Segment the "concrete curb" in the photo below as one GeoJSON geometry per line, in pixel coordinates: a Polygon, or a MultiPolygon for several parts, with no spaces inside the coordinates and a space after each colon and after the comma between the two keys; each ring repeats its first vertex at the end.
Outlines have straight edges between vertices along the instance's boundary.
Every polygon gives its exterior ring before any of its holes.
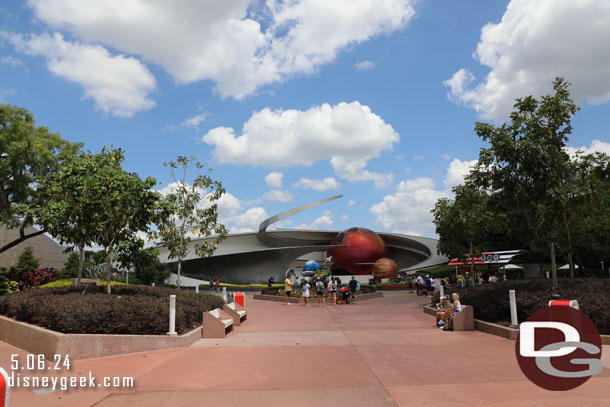
{"type": "MultiPolygon", "coordinates": [[[[286,302],[286,297],[282,296],[278,296],[262,294],[254,294],[253,298],[255,299],[268,301],[281,302],[286,302]]],[[[356,300],[361,301],[384,297],[383,292],[376,291],[378,292],[357,295],[356,300]]],[[[295,303],[300,304],[304,303],[303,298],[292,298],[292,297],[288,299],[290,303],[295,303]]],[[[310,302],[313,304],[318,299],[314,298],[310,298],[310,302]]],[[[329,297],[325,297],[326,301],[329,297]]]]}
{"type": "Polygon", "coordinates": [[[72,360],[86,359],[171,348],[186,347],[203,337],[201,326],[181,336],[143,335],[114,335],[92,334],[64,334],[15,320],[4,316],[0,316],[0,340],[14,346],[34,354],[44,354],[46,359],[52,360],[54,354],[69,355],[72,360]]]}

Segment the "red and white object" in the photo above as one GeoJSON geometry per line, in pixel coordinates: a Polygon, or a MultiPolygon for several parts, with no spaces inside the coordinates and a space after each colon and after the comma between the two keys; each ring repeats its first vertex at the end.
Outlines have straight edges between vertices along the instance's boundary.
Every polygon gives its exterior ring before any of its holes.
{"type": "Polygon", "coordinates": [[[8,385],[8,374],[4,369],[0,367],[0,407],[9,407],[9,393],[10,389],[8,385]]]}
{"type": "Polygon", "coordinates": [[[568,306],[575,309],[580,310],[579,305],[577,300],[551,300],[548,305],[549,307],[554,306],[568,306]]]}
{"type": "Polygon", "coordinates": [[[244,308],[245,308],[245,293],[243,292],[235,292],[234,295],[234,301],[244,308]]]}

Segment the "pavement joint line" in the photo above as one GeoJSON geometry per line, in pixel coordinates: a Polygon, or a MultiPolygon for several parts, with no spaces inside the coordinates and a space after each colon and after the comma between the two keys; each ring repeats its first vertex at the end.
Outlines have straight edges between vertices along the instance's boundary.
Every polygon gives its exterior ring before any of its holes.
{"type": "MultiPolygon", "coordinates": [[[[364,364],[371,372],[375,377],[381,387],[386,392],[388,399],[392,400],[397,407],[400,404],[394,399],[392,395],[388,389],[381,381],[379,377],[375,371],[367,362],[362,355],[356,348],[345,334],[343,329],[339,328],[341,332],[349,344],[349,345],[358,356],[364,364]]],[[[336,325],[337,323],[332,312],[327,311],[330,315],[330,319],[331,318],[336,325]]]]}
{"type": "Polygon", "coordinates": [[[37,395],[42,395],[57,392],[61,391],[60,390],[56,388],[42,388],[44,389],[39,389],[32,391],[37,395]]]}

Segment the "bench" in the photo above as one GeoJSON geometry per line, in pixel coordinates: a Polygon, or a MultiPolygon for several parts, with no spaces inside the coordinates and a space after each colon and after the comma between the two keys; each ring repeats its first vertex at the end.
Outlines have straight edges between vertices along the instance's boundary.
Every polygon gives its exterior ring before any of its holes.
{"type": "Polygon", "coordinates": [[[225,312],[219,308],[203,313],[202,337],[207,338],[224,338],[233,328],[233,318],[225,312]]]}
{"type": "Polygon", "coordinates": [[[462,310],[451,318],[453,318],[453,326],[455,331],[469,331],[474,330],[474,322],[473,307],[468,305],[462,305],[462,310]]]}
{"type": "MultiPolygon", "coordinates": [[[[93,279],[81,278],[81,286],[84,287],[90,286],[94,287],[98,285],[99,281],[95,279],[93,279]]],[[[72,278],[71,281],[71,286],[76,288],[78,279],[76,278],[72,278]]]]}
{"type": "Polygon", "coordinates": [[[233,318],[233,322],[235,326],[240,326],[242,322],[244,322],[247,318],[247,312],[239,303],[234,302],[223,305],[223,310],[233,318]]]}

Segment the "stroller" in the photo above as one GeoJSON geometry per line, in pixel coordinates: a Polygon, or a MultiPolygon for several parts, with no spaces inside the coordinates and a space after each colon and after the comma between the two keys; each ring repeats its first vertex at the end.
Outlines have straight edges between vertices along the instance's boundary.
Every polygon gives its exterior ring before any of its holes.
{"type": "Polygon", "coordinates": [[[351,299],[351,297],[348,287],[343,287],[345,288],[341,288],[338,290],[338,294],[337,303],[344,303],[349,304],[351,299]]]}

